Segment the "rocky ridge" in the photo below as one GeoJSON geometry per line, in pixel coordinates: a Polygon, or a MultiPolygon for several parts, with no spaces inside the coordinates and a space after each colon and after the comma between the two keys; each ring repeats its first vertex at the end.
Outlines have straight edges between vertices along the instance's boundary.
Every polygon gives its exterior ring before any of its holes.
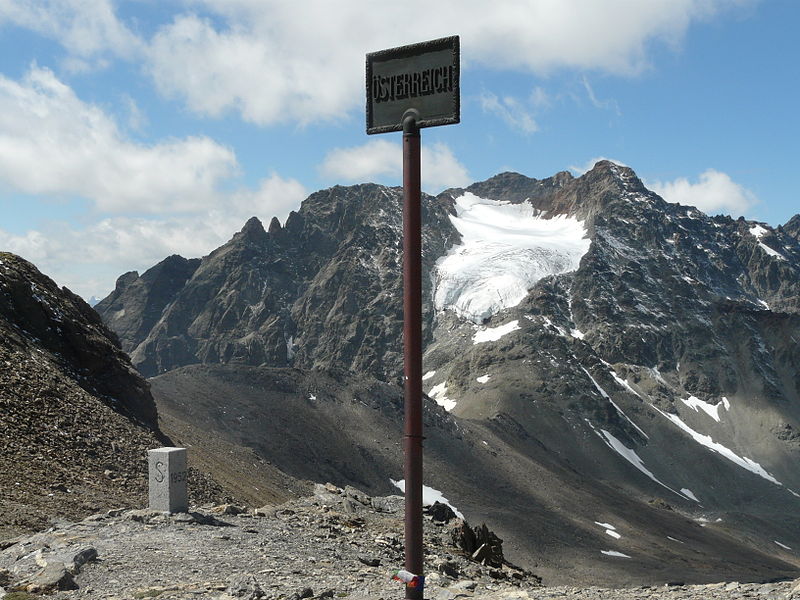
{"type": "MultiPolygon", "coordinates": [[[[0,539],[20,532],[45,528],[52,517],[79,518],[111,505],[140,501],[146,496],[146,450],[169,443],[156,426],[156,408],[147,383],[131,366],[128,358],[118,346],[115,335],[104,326],[95,312],[68,290],[60,288],[28,262],[10,253],[0,253],[0,539]]],[[[194,489],[197,499],[225,498],[225,494],[206,475],[194,472],[194,489]]]]}
{"type": "MultiPolygon", "coordinates": [[[[316,486],[313,496],[250,511],[231,505],[199,507],[186,514],[171,515],[145,510],[113,510],[93,515],[79,522],[60,522],[42,533],[6,541],[0,547],[0,589],[46,593],[55,600],[88,597],[99,600],[157,597],[166,600],[194,598],[269,600],[344,598],[355,600],[384,600],[403,597],[402,585],[390,577],[402,564],[402,497],[370,497],[353,487],[342,489],[330,484],[316,486]]],[[[535,575],[514,567],[502,558],[501,541],[488,535],[498,552],[483,556],[464,547],[464,533],[486,531],[486,527],[472,528],[443,505],[434,504],[423,519],[426,556],[426,599],[531,600],[565,597],[581,600],[735,600],[746,598],[789,600],[800,598],[800,580],[756,584],[728,582],[689,586],[674,581],[670,585],[612,589],[567,586],[543,587],[535,575]]]]}

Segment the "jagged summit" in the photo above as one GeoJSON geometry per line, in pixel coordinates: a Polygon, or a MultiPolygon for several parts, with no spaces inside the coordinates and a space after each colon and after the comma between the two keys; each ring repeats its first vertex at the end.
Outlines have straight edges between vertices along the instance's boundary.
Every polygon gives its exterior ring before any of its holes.
{"type": "Polygon", "coordinates": [[[282,230],[281,224],[277,217],[273,217],[270,222],[269,229],[268,228],[269,233],[274,235],[282,230]]]}
{"type": "Polygon", "coordinates": [[[797,239],[800,239],[800,214],[796,214],[784,225],[782,226],[783,230],[797,239]]]}
{"type": "Polygon", "coordinates": [[[262,222],[256,217],[254,216],[249,218],[239,233],[235,234],[233,239],[236,240],[241,238],[256,243],[263,243],[267,237],[267,233],[264,228],[262,222]]]}

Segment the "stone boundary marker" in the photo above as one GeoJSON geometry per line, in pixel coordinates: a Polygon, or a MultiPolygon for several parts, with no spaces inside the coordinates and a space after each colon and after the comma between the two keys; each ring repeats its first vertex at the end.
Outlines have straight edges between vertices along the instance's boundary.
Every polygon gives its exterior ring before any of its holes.
{"type": "Polygon", "coordinates": [[[149,494],[149,508],[153,510],[172,513],[188,512],[187,478],[188,474],[187,465],[187,448],[169,447],[148,450],[149,494]]]}

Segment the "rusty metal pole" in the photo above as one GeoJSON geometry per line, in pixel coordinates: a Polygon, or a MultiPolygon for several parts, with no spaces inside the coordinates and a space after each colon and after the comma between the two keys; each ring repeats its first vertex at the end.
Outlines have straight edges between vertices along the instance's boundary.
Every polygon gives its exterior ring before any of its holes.
{"type": "MultiPolygon", "coordinates": [[[[416,118],[416,111],[408,111],[403,120],[403,181],[404,195],[403,220],[404,334],[405,413],[404,438],[405,516],[405,570],[423,577],[422,484],[422,351],[421,198],[420,150],[420,134],[416,118]]],[[[406,586],[405,598],[419,600],[423,599],[423,587],[413,588],[406,586]]]]}

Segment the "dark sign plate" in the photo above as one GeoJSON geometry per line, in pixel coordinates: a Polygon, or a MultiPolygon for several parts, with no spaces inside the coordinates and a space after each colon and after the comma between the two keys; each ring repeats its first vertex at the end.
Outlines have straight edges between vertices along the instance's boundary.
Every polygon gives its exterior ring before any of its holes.
{"type": "Polygon", "coordinates": [[[374,134],[402,130],[403,116],[408,109],[415,109],[419,114],[417,121],[418,128],[460,123],[460,59],[459,36],[444,38],[366,54],[366,108],[367,134],[374,134]]]}

